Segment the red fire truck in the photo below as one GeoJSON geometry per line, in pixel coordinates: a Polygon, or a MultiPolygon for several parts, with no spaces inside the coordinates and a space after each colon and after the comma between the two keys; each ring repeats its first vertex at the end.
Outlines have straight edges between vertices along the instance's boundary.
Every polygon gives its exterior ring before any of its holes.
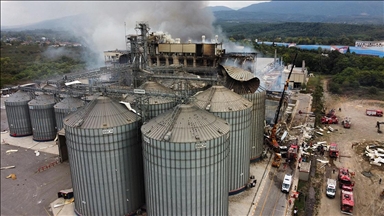
{"type": "Polygon", "coordinates": [[[348,169],[346,168],[340,168],[339,170],[339,174],[338,178],[339,182],[339,188],[343,188],[341,187],[346,186],[352,187],[354,186],[354,182],[352,181],[352,177],[354,174],[355,173],[350,173],[348,169]]]}
{"type": "Polygon", "coordinates": [[[349,214],[352,215],[353,211],[354,203],[354,199],[353,194],[352,187],[343,187],[341,191],[341,212],[345,214],[349,214]]]}
{"type": "Polygon", "coordinates": [[[338,147],[336,143],[331,143],[329,149],[329,157],[332,158],[337,158],[339,156],[339,152],[338,147]]]}

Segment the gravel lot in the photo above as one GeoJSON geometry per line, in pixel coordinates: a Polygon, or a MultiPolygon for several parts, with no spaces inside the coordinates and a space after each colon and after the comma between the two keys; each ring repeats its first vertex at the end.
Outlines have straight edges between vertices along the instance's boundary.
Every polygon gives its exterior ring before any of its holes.
{"type": "Polygon", "coordinates": [[[339,124],[331,126],[338,131],[324,135],[323,140],[329,142],[337,142],[340,152],[340,157],[331,163],[332,166],[326,166],[324,172],[324,186],[322,189],[322,196],[320,209],[318,211],[320,216],[339,215],[343,215],[340,211],[340,190],[337,191],[337,195],[335,199],[328,199],[325,195],[326,178],[331,177],[336,179],[337,175],[332,173],[332,168],[336,168],[344,167],[348,168],[356,173],[354,179],[355,180],[354,195],[355,205],[353,215],[358,216],[362,216],[371,215],[380,216],[384,215],[384,199],[379,198],[379,194],[384,188],[384,183],[380,184],[378,182],[380,178],[384,179],[384,166],[379,167],[374,165],[370,165],[368,160],[363,154],[366,146],[374,143],[384,145],[384,133],[379,134],[376,127],[376,121],[384,121],[384,117],[378,117],[368,116],[364,113],[366,109],[379,109],[384,110],[384,101],[360,100],[354,100],[325,93],[325,107],[338,109],[340,107],[342,111],[336,113],[339,119],[339,124]],[[350,129],[344,129],[340,122],[345,117],[350,117],[352,124],[350,129]],[[366,177],[361,173],[364,171],[373,173],[371,177],[366,177]],[[352,143],[356,143],[354,147],[352,149],[352,143]]]}

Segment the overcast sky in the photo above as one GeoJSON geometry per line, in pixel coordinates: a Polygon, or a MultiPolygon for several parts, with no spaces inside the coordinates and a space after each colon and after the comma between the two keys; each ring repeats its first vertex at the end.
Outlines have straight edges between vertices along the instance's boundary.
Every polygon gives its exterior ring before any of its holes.
{"type": "MultiPolygon", "coordinates": [[[[112,4],[138,5],[142,2],[129,1],[125,2],[99,1],[32,1],[1,1],[1,25],[6,26],[21,25],[34,23],[46,20],[64,17],[83,13],[96,12],[95,10],[106,7],[111,7],[112,4]]],[[[252,4],[263,2],[261,1],[201,1],[207,6],[225,6],[236,9],[248,6],[252,4]]]]}

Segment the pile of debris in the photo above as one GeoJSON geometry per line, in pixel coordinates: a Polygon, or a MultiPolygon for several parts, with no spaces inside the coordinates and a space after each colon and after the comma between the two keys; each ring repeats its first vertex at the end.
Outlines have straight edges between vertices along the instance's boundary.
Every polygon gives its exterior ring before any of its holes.
{"type": "Polygon", "coordinates": [[[379,145],[373,144],[374,145],[370,145],[366,146],[365,151],[365,156],[367,156],[369,158],[370,162],[370,164],[380,166],[383,164],[384,164],[384,147],[383,145],[379,145]]]}

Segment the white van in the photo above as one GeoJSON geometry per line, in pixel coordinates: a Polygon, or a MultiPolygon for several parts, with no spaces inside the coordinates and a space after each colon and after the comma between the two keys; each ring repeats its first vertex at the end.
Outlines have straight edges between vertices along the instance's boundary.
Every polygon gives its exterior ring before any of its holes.
{"type": "Polygon", "coordinates": [[[286,174],[283,181],[281,191],[287,193],[289,193],[292,183],[292,175],[286,174]]]}
{"type": "Polygon", "coordinates": [[[336,180],[334,179],[329,179],[328,177],[327,182],[326,195],[330,198],[334,198],[336,193],[336,180]]]}

